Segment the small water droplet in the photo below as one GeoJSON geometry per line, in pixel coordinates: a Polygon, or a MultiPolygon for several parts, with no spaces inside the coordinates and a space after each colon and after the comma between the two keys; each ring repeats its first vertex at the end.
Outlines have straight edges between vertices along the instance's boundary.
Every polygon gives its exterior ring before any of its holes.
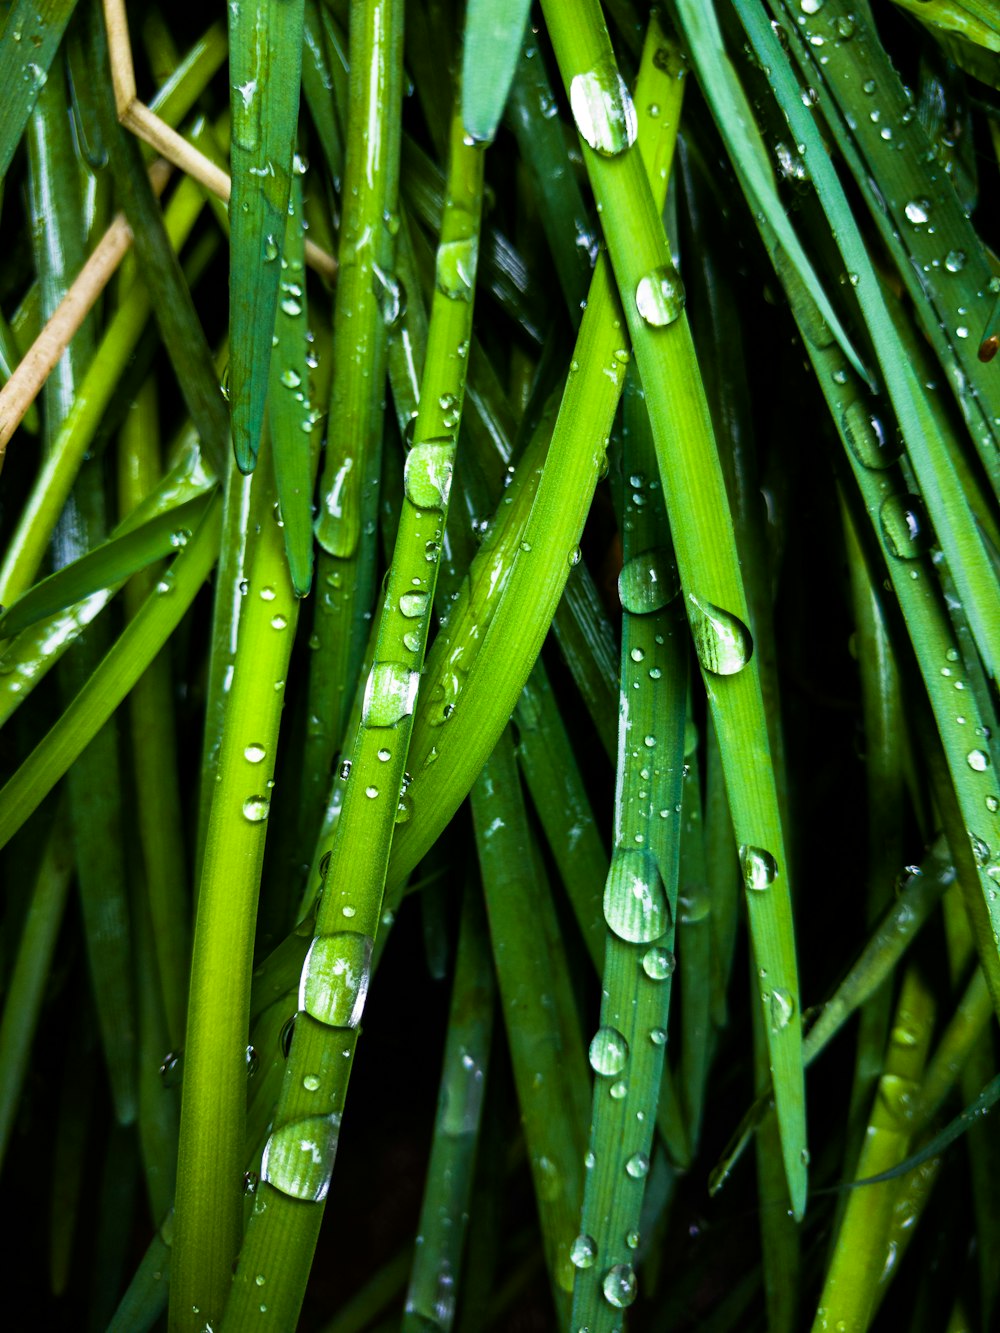
{"type": "Polygon", "coordinates": [[[609,1076],[617,1075],[624,1069],[629,1057],[629,1049],[627,1040],[616,1028],[606,1025],[599,1028],[592,1039],[589,1049],[589,1058],[591,1066],[598,1074],[609,1076]]]}
{"type": "Polygon", "coordinates": [[[267,819],[269,812],[269,800],[262,796],[252,796],[245,799],[242,806],[243,814],[247,820],[254,823],[258,823],[267,819]]]}
{"type": "Polygon", "coordinates": [[[881,470],[889,467],[900,457],[901,443],[898,436],[889,437],[880,418],[870,413],[862,401],[854,400],[843,413],[842,426],[847,444],[860,464],[868,469],[881,470]]]}
{"type": "Polygon", "coordinates": [[[685,305],[685,290],[680,276],[671,264],[655,268],[638,281],[635,296],[637,309],[645,323],[653,327],[664,327],[674,322],[680,315],[685,305]]]}
{"type": "Polygon", "coordinates": [[[373,665],[367,681],[363,704],[362,721],[366,727],[395,727],[406,717],[412,715],[419,686],[420,673],[401,663],[389,662],[380,662],[373,665]]]}
{"type": "Polygon", "coordinates": [[[399,601],[399,611],[405,618],[414,619],[420,617],[425,613],[428,603],[428,594],[424,592],[409,592],[401,595],[399,601]]]}
{"type": "Polygon", "coordinates": [[[468,302],[472,300],[478,257],[478,235],[442,243],[438,248],[436,263],[436,286],[441,293],[450,299],[468,302]]]}
{"type": "Polygon", "coordinates": [[[648,1155],[643,1152],[637,1152],[630,1157],[625,1164],[625,1168],[628,1175],[634,1179],[642,1179],[648,1174],[650,1163],[648,1155]]]}
{"type": "Polygon", "coordinates": [[[922,500],[917,495],[891,495],[882,503],[879,513],[880,524],[890,552],[899,559],[913,559],[925,554],[934,543],[933,531],[922,500]]]}
{"type": "Polygon", "coordinates": [[[284,370],[280,377],[283,386],[290,389],[295,389],[301,386],[302,378],[300,374],[293,368],[289,367],[284,370]]]}
{"type": "Polygon", "coordinates": [[[373,263],[372,267],[373,289],[383,321],[388,329],[394,329],[399,325],[406,311],[406,293],[403,284],[393,275],[382,270],[378,265],[373,263]]]}
{"type": "Polygon", "coordinates": [[[739,859],[745,886],[750,891],[764,891],[772,885],[778,874],[777,862],[770,852],[760,847],[744,844],[739,848],[739,859]]]}
{"type": "Polygon", "coordinates": [[[645,973],[653,981],[661,981],[671,977],[676,965],[676,959],[673,953],[663,946],[653,946],[643,955],[642,966],[645,973]]]}
{"type": "Polygon", "coordinates": [[[660,1027],[655,1027],[651,1029],[649,1034],[650,1040],[654,1046],[662,1047],[666,1044],[668,1037],[667,1029],[660,1027]]]}
{"type": "Polygon", "coordinates": [[[575,123],[582,138],[594,151],[603,156],[612,157],[627,150],[635,141],[637,133],[637,119],[632,99],[613,59],[600,62],[594,69],[573,76],[570,87],[570,104],[575,123]]]}
{"type": "Polygon", "coordinates": [[[597,1256],[597,1246],[595,1240],[588,1234],[582,1233],[573,1240],[570,1252],[571,1263],[578,1269],[587,1269],[593,1266],[597,1256]]]}
{"type": "Polygon", "coordinates": [[[619,1080],[612,1084],[609,1090],[611,1098],[615,1100],[620,1100],[624,1099],[627,1093],[627,1083],[623,1080],[619,1080]]]}
{"type": "Polygon", "coordinates": [[[245,747],[244,756],[247,761],[254,764],[260,763],[266,757],[266,751],[264,746],[258,743],[251,743],[245,747]]]}
{"type": "Polygon", "coordinates": [[[978,772],[985,772],[990,766],[990,757],[986,752],[980,749],[974,749],[969,752],[967,756],[967,760],[969,767],[978,772]]]}
{"type": "Polygon", "coordinates": [[[637,1283],[633,1267],[627,1264],[617,1264],[608,1270],[602,1282],[602,1291],[609,1304],[618,1309],[628,1308],[634,1301],[637,1294],[637,1283]]]}
{"type": "Polygon", "coordinates": [[[306,1074],[302,1080],[302,1085],[306,1091],[317,1091],[320,1086],[320,1080],[318,1076],[314,1074],[306,1074]]]}
{"type": "Polygon", "coordinates": [[[905,206],[904,211],[907,218],[913,225],[924,225],[928,220],[932,206],[929,200],[925,198],[915,198],[908,201],[905,206]]]}
{"type": "Polygon", "coordinates": [[[451,439],[423,441],[415,445],[406,456],[404,468],[404,486],[406,497],[414,507],[421,510],[430,509],[442,510],[447,506],[452,479],[454,455],[454,444],[451,439]]]}
{"type": "Polygon", "coordinates": [[[354,931],[342,931],[315,937],[304,962],[300,976],[298,1000],[299,1008],[327,1026],[350,1029],[356,1027],[361,1017],[370,983],[373,942],[370,936],[354,931]]]}
{"type": "Polygon", "coordinates": [[[276,595],[275,589],[270,586],[266,586],[261,589],[260,596],[261,600],[270,601],[275,599],[276,595]]]}
{"type": "Polygon", "coordinates": [[[953,249],[947,253],[945,260],[945,267],[948,272],[955,273],[960,272],[965,266],[968,258],[963,250],[953,249]]]}
{"type": "Polygon", "coordinates": [[[704,670],[717,675],[732,675],[741,670],[750,660],[754,648],[749,629],[738,617],[690,592],[687,599],[688,615],[697,655],[704,670]]]}
{"type": "Polygon", "coordinates": [[[794,998],[788,990],[776,987],[772,990],[769,1001],[770,1021],[772,1030],[780,1031],[788,1027],[794,1014],[794,998]]]}

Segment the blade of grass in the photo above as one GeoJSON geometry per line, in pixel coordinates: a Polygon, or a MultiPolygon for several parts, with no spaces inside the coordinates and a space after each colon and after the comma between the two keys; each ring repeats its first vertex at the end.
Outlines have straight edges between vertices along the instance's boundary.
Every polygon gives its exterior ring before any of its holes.
{"type": "Polygon", "coordinates": [[[48,73],[76,4],[76,0],[15,0],[8,13],[0,44],[0,86],[7,90],[0,107],[0,178],[5,177],[39,94],[47,81],[48,73]]]}
{"type": "Polygon", "coordinates": [[[279,283],[287,288],[281,298],[283,304],[299,304],[302,274],[283,278],[280,261],[285,240],[300,90],[305,0],[246,0],[228,8],[232,190],[231,198],[230,363],[233,443],[240,471],[249,472],[255,465],[259,448],[271,362],[271,344],[279,298],[279,283]]]}
{"type": "Polygon", "coordinates": [[[463,40],[462,91],[462,118],[467,133],[477,141],[492,142],[503,113],[521,48],[530,8],[530,0],[469,0],[466,12],[463,40]]]}
{"type": "Polygon", "coordinates": [[[787,859],[758,664],[753,656],[753,635],[720,463],[676,273],[639,156],[628,151],[635,134],[635,111],[616,66],[600,13],[589,1],[571,24],[568,12],[553,2],[542,7],[583,142],[584,161],[594,189],[646,396],[686,605],[719,740],[735,832],[740,848],[756,967],[766,969],[771,989],[786,997],[787,1020],[781,1025],[766,1024],[787,1180],[794,1213],[804,1211],[807,1181],[800,1005],[787,859]]]}

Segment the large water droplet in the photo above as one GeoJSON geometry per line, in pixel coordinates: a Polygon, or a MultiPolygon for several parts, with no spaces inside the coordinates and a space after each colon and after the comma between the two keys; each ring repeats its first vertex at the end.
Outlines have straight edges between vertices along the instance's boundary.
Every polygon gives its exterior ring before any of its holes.
{"type": "Polygon", "coordinates": [[[573,1265],[579,1269],[587,1269],[593,1266],[597,1256],[597,1246],[595,1240],[588,1234],[582,1233],[574,1239],[570,1252],[570,1258],[573,1265]]]}
{"type": "Polygon", "coordinates": [[[625,151],[634,143],[637,133],[637,117],[629,91],[613,59],[600,62],[594,69],[573,76],[570,88],[570,106],[577,128],[584,141],[600,155],[610,157],[625,151]]]}
{"type": "Polygon", "coordinates": [[[637,1294],[637,1283],[633,1267],[627,1264],[617,1264],[607,1271],[602,1283],[602,1290],[606,1300],[615,1308],[624,1309],[633,1303],[637,1294]]]}
{"type": "Polygon", "coordinates": [[[438,247],[436,263],[436,285],[438,290],[451,300],[472,301],[478,254],[478,235],[444,243],[438,247]]]}
{"type": "Polygon", "coordinates": [[[396,328],[406,311],[406,299],[405,288],[394,275],[385,272],[376,264],[372,264],[373,287],[377,303],[384,322],[388,329],[396,328]]]}
{"type": "Polygon", "coordinates": [[[412,715],[419,686],[420,673],[401,663],[389,662],[374,663],[368,678],[363,703],[362,721],[366,727],[395,727],[406,717],[412,715]]]}
{"type": "Polygon", "coordinates": [[[980,749],[974,749],[969,752],[967,756],[967,762],[970,768],[978,772],[985,772],[990,766],[990,757],[986,752],[980,749]]]}
{"type": "Polygon", "coordinates": [[[677,595],[680,586],[676,565],[671,552],[668,548],[654,548],[630,559],[622,568],[618,581],[619,598],[624,609],[633,614],[647,614],[661,609],[677,595]]]}
{"type": "Polygon", "coordinates": [[[914,198],[907,202],[904,209],[907,218],[913,225],[924,225],[928,220],[932,206],[930,201],[925,198],[914,198]]]}
{"type": "Polygon", "coordinates": [[[244,752],[244,756],[247,761],[254,764],[262,762],[266,755],[266,751],[264,746],[258,743],[251,743],[246,746],[244,752]]]}
{"type": "Polygon", "coordinates": [[[889,436],[881,420],[876,416],[869,413],[864,403],[856,399],[848,406],[843,415],[842,422],[845,437],[851,451],[862,466],[872,469],[884,469],[890,467],[899,457],[901,450],[898,436],[889,436]]]}
{"type": "Polygon", "coordinates": [[[339,1134],[340,1116],[335,1114],[307,1117],[284,1126],[271,1133],[264,1147],[261,1164],[261,1177],[275,1188],[292,1198],[313,1202],[325,1200],[332,1174],[339,1134]]]}
{"type": "Polygon", "coordinates": [[[442,510],[447,506],[452,478],[454,458],[454,442],[450,439],[433,439],[416,444],[407,455],[404,468],[404,486],[407,499],[418,509],[433,509],[442,510]]]}
{"type": "Polygon", "coordinates": [[[426,592],[421,591],[401,594],[399,601],[399,611],[405,618],[414,619],[422,616],[427,608],[428,596],[426,592]]]}
{"type": "Polygon", "coordinates": [[[914,559],[926,553],[934,543],[933,531],[922,500],[916,495],[891,495],[883,502],[879,512],[881,527],[891,553],[900,559],[914,559]]]}
{"type": "Polygon", "coordinates": [[[299,987],[299,1007],[324,1024],[340,1028],[355,1028],[360,1020],[370,983],[373,941],[370,936],[352,931],[343,931],[314,938],[302,968],[299,987]]]}
{"type": "Polygon", "coordinates": [[[591,1066],[597,1073],[608,1076],[618,1075],[624,1068],[629,1058],[629,1048],[627,1040],[615,1027],[605,1025],[599,1028],[592,1039],[589,1049],[589,1058],[591,1066]]]}
{"type": "Polygon", "coordinates": [[[739,618],[690,592],[687,601],[688,615],[698,659],[705,670],[718,675],[732,675],[741,670],[751,658],[753,649],[752,637],[748,628],[739,618]]]}
{"type": "Polygon", "coordinates": [[[625,1167],[627,1174],[634,1179],[642,1179],[648,1174],[650,1163],[648,1155],[643,1152],[637,1152],[630,1157],[627,1161],[625,1167]]]}
{"type": "Polygon", "coordinates": [[[778,873],[777,862],[770,852],[760,847],[744,844],[739,848],[739,859],[745,886],[748,890],[761,891],[768,889],[773,883],[778,873]]]}
{"type": "Polygon", "coordinates": [[[621,938],[633,943],[652,943],[665,933],[671,924],[670,906],[655,858],[649,850],[644,848],[616,849],[605,889],[603,902],[605,919],[611,930],[621,938]]]}
{"type": "Polygon", "coordinates": [[[653,269],[638,281],[635,296],[638,312],[646,324],[655,327],[661,327],[671,324],[679,317],[685,305],[685,290],[680,276],[672,265],[664,265],[653,269]]]}

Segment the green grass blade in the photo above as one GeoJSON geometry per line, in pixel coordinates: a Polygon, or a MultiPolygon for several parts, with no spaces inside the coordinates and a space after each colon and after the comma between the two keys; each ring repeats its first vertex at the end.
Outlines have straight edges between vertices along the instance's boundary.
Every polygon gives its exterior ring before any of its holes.
{"type": "Polygon", "coordinates": [[[270,378],[269,418],[278,501],[284,526],[285,544],[293,586],[298,596],[305,596],[311,588],[313,564],[313,541],[311,507],[315,460],[319,457],[315,415],[309,403],[309,369],[307,361],[304,249],[301,186],[296,176],[292,182],[282,263],[289,282],[300,287],[302,294],[297,299],[281,301],[276,314],[270,378]]]}
{"type": "Polygon", "coordinates": [[[720,743],[735,832],[740,845],[756,966],[768,972],[768,1011],[782,1013],[781,1022],[767,1022],[787,1180],[795,1214],[803,1213],[806,1191],[805,1118],[799,993],[788,867],[758,664],[754,659],[746,596],[718,454],[677,277],[658,215],[638,155],[627,151],[634,136],[635,110],[617,70],[600,16],[588,3],[586,21],[573,23],[554,5],[545,7],[546,18],[584,143],[584,160],[595,192],[645,392],[688,614],[720,743]]]}
{"type": "Polygon", "coordinates": [[[177,557],[161,592],[156,592],[111,648],[100,665],[58,721],[2,789],[0,805],[0,846],[4,845],[70,766],[121,702],[180,621],[214,563],[218,547],[218,506],[213,504],[185,550],[177,557]]]}
{"type": "MultiPolygon", "coordinates": [[[[279,286],[301,287],[302,278],[283,277],[280,262],[285,239],[300,91],[304,17],[304,0],[251,0],[228,9],[230,100],[232,125],[230,227],[232,249],[230,291],[230,372],[233,443],[239,468],[246,473],[255,467],[263,424],[279,286]]],[[[284,304],[299,304],[297,293],[287,290],[279,295],[284,304]]]]}
{"type": "Polygon", "coordinates": [[[0,178],[5,177],[40,92],[44,86],[64,32],[76,6],[76,0],[43,0],[39,3],[17,0],[9,9],[0,42],[0,85],[7,90],[0,109],[0,178]]]}
{"type": "Polygon", "coordinates": [[[93,594],[119,586],[131,575],[175,553],[187,540],[206,510],[210,497],[202,495],[159,514],[121,536],[110,538],[92,551],[37,584],[16,600],[0,617],[0,637],[11,638],[39,621],[87,599],[93,594]]]}
{"type": "Polygon", "coordinates": [[[494,987],[485,917],[477,886],[468,886],[464,898],[436,1122],[419,1225],[422,1244],[415,1249],[402,1325],[403,1333],[417,1333],[432,1324],[446,1333],[452,1325],[471,1197],[493,1028],[494,987]]]}
{"type": "Polygon", "coordinates": [[[466,12],[463,43],[462,88],[462,120],[467,133],[477,141],[492,142],[504,110],[521,47],[530,8],[530,0],[469,0],[466,12]]]}
{"type": "Polygon", "coordinates": [[[191,967],[175,1212],[171,1323],[180,1329],[217,1321],[226,1301],[241,1230],[247,1037],[253,934],[284,693],[299,604],[290,580],[283,533],[274,510],[276,493],[272,465],[257,468],[250,491],[244,585],[231,687],[225,692],[224,721],[199,875],[198,908],[191,967]]]}
{"type": "Polygon", "coordinates": [[[3,1014],[0,1020],[0,1162],[5,1157],[30,1057],[30,1051],[42,1004],[46,978],[49,972],[72,878],[73,864],[65,807],[63,803],[57,810],[52,830],[44,848],[12,970],[6,981],[3,1014]]]}

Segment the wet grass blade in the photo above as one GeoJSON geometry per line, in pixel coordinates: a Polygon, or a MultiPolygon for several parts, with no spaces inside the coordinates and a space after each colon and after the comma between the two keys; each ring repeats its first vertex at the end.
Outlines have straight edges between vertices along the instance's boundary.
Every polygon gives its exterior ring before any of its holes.
{"type": "MultiPolygon", "coordinates": [[[[232,192],[230,203],[231,259],[230,302],[230,374],[233,443],[238,465],[244,473],[253,470],[258,454],[268,388],[272,338],[282,280],[280,261],[285,239],[300,91],[304,19],[304,0],[249,0],[228,9],[230,100],[232,127],[231,158],[232,192]]],[[[285,292],[283,299],[291,302],[295,296],[285,292]]]]}
{"type": "Polygon", "coordinates": [[[462,118],[467,133],[477,141],[492,142],[501,119],[520,52],[531,0],[470,0],[466,12],[463,40],[462,91],[462,118]]]}
{"type": "Polygon", "coordinates": [[[588,4],[586,21],[569,24],[567,14],[554,4],[544,10],[583,144],[584,160],[596,196],[645,393],[686,606],[721,749],[734,828],[740,848],[756,967],[768,972],[767,1024],[786,1174],[794,1213],[804,1212],[807,1183],[800,1002],[787,859],[758,664],[753,657],[753,634],[723,477],[683,302],[683,291],[639,157],[628,150],[635,136],[636,112],[616,66],[600,13],[588,4]]]}
{"type": "Polygon", "coordinates": [[[43,0],[39,3],[17,0],[9,9],[0,42],[0,85],[7,89],[0,111],[0,178],[5,177],[40,92],[44,86],[67,25],[76,6],[76,0],[43,0]]]}

